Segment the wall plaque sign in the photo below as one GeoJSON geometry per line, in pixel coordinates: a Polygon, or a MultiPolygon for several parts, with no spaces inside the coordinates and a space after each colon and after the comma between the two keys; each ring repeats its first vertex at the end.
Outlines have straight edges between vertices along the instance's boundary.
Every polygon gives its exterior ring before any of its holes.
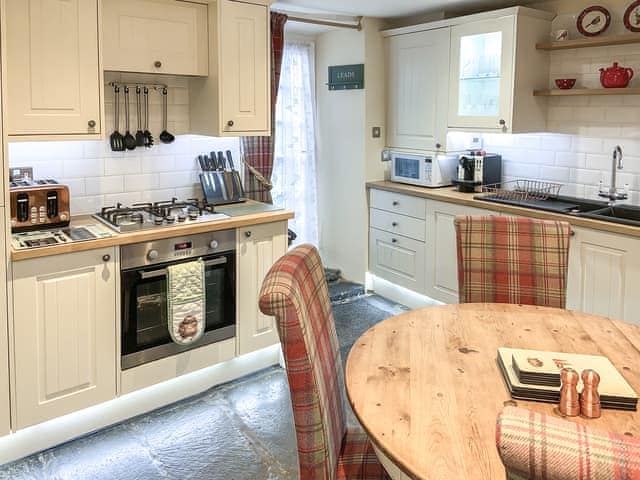
{"type": "Polygon", "coordinates": [[[364,64],[357,64],[355,65],[329,66],[329,90],[339,90],[364,89],[364,64]]]}

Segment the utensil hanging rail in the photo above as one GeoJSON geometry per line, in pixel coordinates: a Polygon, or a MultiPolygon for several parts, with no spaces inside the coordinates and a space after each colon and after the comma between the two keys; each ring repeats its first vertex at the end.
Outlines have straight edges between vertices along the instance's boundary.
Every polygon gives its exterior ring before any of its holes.
{"type": "Polygon", "coordinates": [[[170,87],[166,84],[157,83],[135,82],[118,82],[112,81],[107,83],[108,86],[113,87],[117,86],[121,88],[128,87],[131,89],[135,89],[137,87],[146,87],[150,89],[158,90],[162,91],[161,90],[170,87]]]}

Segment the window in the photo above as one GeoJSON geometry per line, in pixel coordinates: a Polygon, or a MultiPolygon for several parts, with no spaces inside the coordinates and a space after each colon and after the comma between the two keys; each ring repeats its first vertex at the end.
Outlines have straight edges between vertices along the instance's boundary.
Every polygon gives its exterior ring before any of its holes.
{"type": "Polygon", "coordinates": [[[286,41],[283,54],[283,59],[276,111],[274,167],[272,177],[273,188],[271,192],[275,204],[294,211],[296,216],[288,225],[298,236],[296,243],[318,243],[315,138],[315,99],[314,46],[312,42],[286,41]]]}

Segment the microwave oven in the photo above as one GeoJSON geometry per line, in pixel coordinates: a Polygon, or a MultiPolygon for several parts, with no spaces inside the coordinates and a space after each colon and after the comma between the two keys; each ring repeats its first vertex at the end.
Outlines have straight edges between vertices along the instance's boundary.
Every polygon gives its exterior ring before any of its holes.
{"type": "Polygon", "coordinates": [[[433,154],[410,154],[391,151],[389,154],[391,162],[391,181],[433,188],[453,185],[452,180],[456,178],[457,166],[457,156],[453,155],[433,154]]]}

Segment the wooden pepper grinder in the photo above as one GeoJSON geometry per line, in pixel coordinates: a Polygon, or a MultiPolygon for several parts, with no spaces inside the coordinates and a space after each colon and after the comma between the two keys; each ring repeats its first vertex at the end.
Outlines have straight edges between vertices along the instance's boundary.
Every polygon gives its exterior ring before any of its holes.
{"type": "Polygon", "coordinates": [[[581,415],[586,418],[599,418],[601,415],[601,406],[600,397],[598,391],[598,386],[600,382],[600,377],[598,373],[590,368],[583,371],[581,376],[583,384],[583,389],[580,398],[581,415]]]}
{"type": "Polygon", "coordinates": [[[580,399],[577,390],[577,386],[579,379],[579,375],[574,369],[568,368],[563,368],[560,373],[562,385],[561,383],[559,410],[562,415],[570,417],[577,416],[580,414],[580,399]]]}

